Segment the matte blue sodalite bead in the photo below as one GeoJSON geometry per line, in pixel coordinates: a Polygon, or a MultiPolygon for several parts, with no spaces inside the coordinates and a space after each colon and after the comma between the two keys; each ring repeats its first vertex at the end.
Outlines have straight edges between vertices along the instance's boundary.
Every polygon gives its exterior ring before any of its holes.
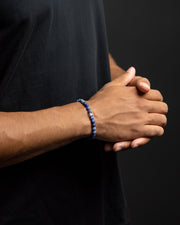
{"type": "Polygon", "coordinates": [[[83,99],[77,99],[77,102],[80,102],[83,106],[84,104],[84,106],[86,109],[88,113],[89,117],[91,121],[92,131],[90,138],[90,139],[94,139],[96,135],[96,126],[94,116],[89,106],[85,100],[83,99]]]}

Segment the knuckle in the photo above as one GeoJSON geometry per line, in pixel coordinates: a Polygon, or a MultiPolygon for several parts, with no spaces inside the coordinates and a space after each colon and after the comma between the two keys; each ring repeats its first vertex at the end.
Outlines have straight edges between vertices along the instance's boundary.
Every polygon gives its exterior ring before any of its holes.
{"type": "Polygon", "coordinates": [[[157,95],[161,101],[163,101],[163,97],[160,91],[158,89],[157,91],[157,95]]]}
{"type": "Polygon", "coordinates": [[[161,92],[159,90],[155,90],[155,93],[160,96],[161,96],[161,92]]]}
{"type": "Polygon", "coordinates": [[[137,98],[135,103],[137,108],[140,109],[142,108],[142,103],[140,99],[138,98],[137,98]]]}
{"type": "Polygon", "coordinates": [[[147,107],[145,99],[141,98],[138,98],[136,102],[137,108],[143,111],[146,111],[147,107]]]}
{"type": "Polygon", "coordinates": [[[141,117],[144,123],[150,122],[150,120],[151,120],[148,112],[145,112],[141,114],[141,117]]]}
{"type": "Polygon", "coordinates": [[[167,104],[163,102],[163,104],[162,102],[160,107],[162,107],[160,109],[163,114],[167,114],[168,110],[168,105],[167,104]]]}
{"type": "Polygon", "coordinates": [[[154,136],[162,136],[164,133],[164,129],[161,127],[159,127],[155,129],[154,134],[155,132],[154,136]]]}
{"type": "Polygon", "coordinates": [[[160,127],[157,134],[158,136],[162,136],[164,133],[164,129],[161,127],[160,127]]]}
{"type": "Polygon", "coordinates": [[[150,82],[147,78],[143,77],[142,76],[142,81],[148,83],[146,84],[150,84],[150,82]]]}
{"type": "Polygon", "coordinates": [[[144,78],[141,76],[137,76],[134,78],[139,79],[144,78]]]}
{"type": "Polygon", "coordinates": [[[149,118],[148,113],[144,112],[139,112],[141,111],[137,112],[136,112],[134,117],[135,121],[134,126],[132,128],[138,132],[140,132],[142,127],[141,126],[141,125],[146,124],[147,124],[148,118],[147,120],[148,116],[149,118]]]}
{"type": "Polygon", "coordinates": [[[168,106],[165,102],[164,104],[164,112],[167,113],[168,113],[168,106]]]}
{"type": "Polygon", "coordinates": [[[166,126],[167,122],[167,117],[164,115],[162,115],[162,119],[161,123],[163,127],[166,126]]]}
{"type": "Polygon", "coordinates": [[[139,112],[136,112],[134,113],[135,117],[135,119],[139,120],[138,121],[143,118],[145,117],[143,112],[137,111],[139,112]]]}
{"type": "Polygon", "coordinates": [[[157,126],[153,128],[152,128],[147,131],[149,137],[160,136],[162,136],[164,133],[164,129],[162,128],[163,127],[157,126]]]}
{"type": "Polygon", "coordinates": [[[143,134],[142,128],[143,126],[139,123],[135,123],[137,124],[133,124],[131,127],[131,133],[132,133],[134,138],[138,137],[139,135],[143,134]]]}
{"type": "Polygon", "coordinates": [[[136,123],[131,126],[131,130],[135,133],[139,133],[141,131],[141,127],[140,123],[136,123]]]}
{"type": "Polygon", "coordinates": [[[151,137],[155,136],[155,133],[154,129],[149,129],[145,132],[147,132],[147,136],[151,137]]]}
{"type": "Polygon", "coordinates": [[[154,90],[156,97],[161,101],[163,101],[163,97],[160,91],[158,90],[154,90]]]}
{"type": "Polygon", "coordinates": [[[145,117],[145,120],[146,124],[152,124],[154,120],[154,117],[153,119],[149,113],[147,113],[145,117]]]}
{"type": "Polygon", "coordinates": [[[146,115],[147,117],[147,114],[152,107],[151,104],[150,105],[148,101],[145,101],[143,106],[142,109],[142,110],[146,112],[145,116],[146,115]]]}

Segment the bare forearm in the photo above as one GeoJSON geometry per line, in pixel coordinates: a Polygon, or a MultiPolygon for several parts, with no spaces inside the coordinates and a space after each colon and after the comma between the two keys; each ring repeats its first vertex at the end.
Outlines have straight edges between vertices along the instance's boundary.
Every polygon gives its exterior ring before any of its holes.
{"type": "Polygon", "coordinates": [[[125,70],[124,70],[120,67],[119,67],[115,61],[110,53],[109,54],[110,69],[111,75],[111,80],[113,80],[125,72],[125,70]]]}
{"type": "Polygon", "coordinates": [[[54,149],[63,146],[81,138],[88,136],[91,132],[91,125],[85,108],[81,104],[77,102],[58,107],[54,107],[42,110],[31,112],[0,112],[0,167],[2,167],[20,162],[54,149]]]}

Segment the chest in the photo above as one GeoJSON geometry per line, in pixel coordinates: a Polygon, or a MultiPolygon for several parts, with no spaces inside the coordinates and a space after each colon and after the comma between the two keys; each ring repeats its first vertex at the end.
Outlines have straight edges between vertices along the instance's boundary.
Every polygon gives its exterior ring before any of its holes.
{"type": "Polygon", "coordinates": [[[0,27],[2,26],[9,25],[11,24],[20,22],[27,19],[32,20],[37,17],[41,14],[43,13],[48,15],[49,12],[55,16],[55,14],[59,18],[66,15],[66,16],[70,16],[74,17],[79,15],[80,14],[85,14],[89,12],[91,12],[102,6],[102,4],[101,0],[1,0],[0,3],[0,27]]]}

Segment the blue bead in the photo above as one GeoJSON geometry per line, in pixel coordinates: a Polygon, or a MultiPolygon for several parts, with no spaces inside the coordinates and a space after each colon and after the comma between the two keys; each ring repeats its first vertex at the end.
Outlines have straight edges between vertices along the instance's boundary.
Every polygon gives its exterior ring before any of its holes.
{"type": "Polygon", "coordinates": [[[92,133],[90,138],[93,139],[95,138],[96,134],[96,126],[95,122],[94,117],[90,108],[86,101],[83,99],[77,99],[77,102],[79,102],[84,105],[84,106],[86,109],[88,113],[88,114],[92,114],[93,115],[89,115],[89,117],[91,121],[92,129],[92,133]]]}

